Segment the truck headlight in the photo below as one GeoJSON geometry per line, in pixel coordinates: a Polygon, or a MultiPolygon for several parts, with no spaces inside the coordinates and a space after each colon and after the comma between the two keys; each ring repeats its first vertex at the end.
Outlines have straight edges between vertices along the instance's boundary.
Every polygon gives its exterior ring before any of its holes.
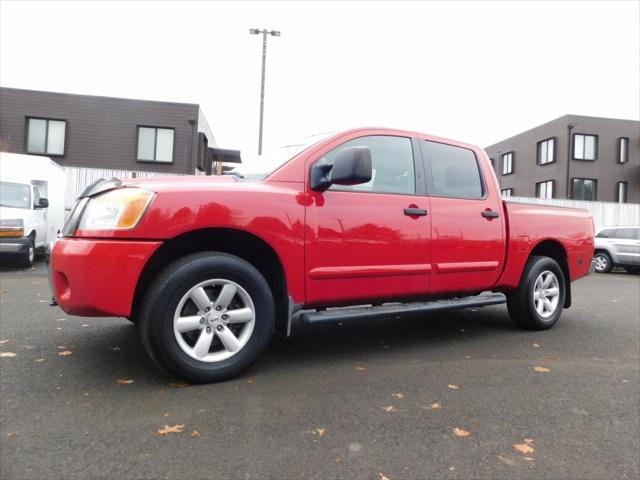
{"type": "Polygon", "coordinates": [[[83,213],[78,228],[82,230],[121,230],[134,228],[139,222],[153,198],[155,193],[137,188],[121,188],[105,192],[89,199],[83,213]]]}
{"type": "Polygon", "coordinates": [[[21,219],[0,219],[0,237],[8,237],[19,238],[24,236],[24,221],[21,219]]]}

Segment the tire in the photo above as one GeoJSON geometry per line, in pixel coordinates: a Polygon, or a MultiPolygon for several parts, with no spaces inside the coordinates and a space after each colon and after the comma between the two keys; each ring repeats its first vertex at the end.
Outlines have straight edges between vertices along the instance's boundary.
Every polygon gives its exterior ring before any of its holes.
{"type": "Polygon", "coordinates": [[[33,265],[35,257],[35,249],[34,240],[35,240],[33,236],[28,236],[29,244],[26,252],[20,254],[19,261],[19,265],[25,268],[29,268],[33,265]]]}
{"type": "Polygon", "coordinates": [[[600,251],[595,253],[594,258],[596,261],[596,267],[595,271],[599,273],[607,273],[611,271],[613,267],[613,262],[610,256],[607,252],[600,251]]]}
{"type": "Polygon", "coordinates": [[[628,267],[624,267],[627,272],[631,274],[640,274],[640,267],[636,266],[626,266],[628,267]]]}
{"type": "Polygon", "coordinates": [[[208,383],[224,381],[235,377],[252,365],[269,342],[274,329],[275,305],[269,285],[257,269],[239,257],[222,253],[205,252],[189,255],[176,261],[163,270],[150,286],[143,302],[139,320],[139,329],[144,348],[155,363],[168,373],[191,383],[208,383]]]}
{"type": "Polygon", "coordinates": [[[566,280],[561,268],[556,261],[548,257],[540,256],[532,256],[525,266],[519,287],[507,296],[507,307],[511,318],[518,327],[530,330],[546,330],[552,328],[560,318],[564,305],[566,294],[566,280]],[[544,289],[544,279],[551,279],[551,283],[544,289]],[[551,291],[557,287],[557,296],[551,298],[551,291]],[[554,308],[547,308],[546,304],[540,294],[549,301],[549,305],[554,308]],[[543,289],[537,293],[539,300],[535,300],[539,285],[543,289]],[[542,303],[542,313],[536,308],[542,303]]]}

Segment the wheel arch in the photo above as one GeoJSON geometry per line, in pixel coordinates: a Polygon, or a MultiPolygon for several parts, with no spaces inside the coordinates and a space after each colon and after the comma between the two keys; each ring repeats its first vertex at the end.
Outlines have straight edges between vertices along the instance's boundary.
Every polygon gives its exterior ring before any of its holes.
{"type": "Polygon", "coordinates": [[[564,304],[564,308],[569,308],[571,305],[571,284],[568,257],[565,247],[559,242],[555,240],[545,239],[536,244],[529,254],[529,259],[533,256],[545,256],[554,259],[559,264],[564,276],[566,288],[566,292],[564,304]]]}
{"type": "Polygon", "coordinates": [[[176,260],[190,254],[207,251],[228,253],[242,258],[254,266],[264,277],[269,285],[274,299],[276,311],[275,330],[284,335],[288,335],[289,321],[289,301],[286,276],[282,262],[275,250],[264,240],[254,234],[241,230],[229,228],[206,228],[188,232],[166,241],[157,249],[147,262],[138,280],[132,303],[131,317],[136,320],[139,315],[139,309],[149,286],[153,280],[163,269],[176,260]]]}

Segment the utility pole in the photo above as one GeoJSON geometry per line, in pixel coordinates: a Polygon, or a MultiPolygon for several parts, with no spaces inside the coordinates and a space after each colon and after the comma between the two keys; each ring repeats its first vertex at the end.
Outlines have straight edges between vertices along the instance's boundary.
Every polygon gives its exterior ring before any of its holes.
{"type": "Polygon", "coordinates": [[[261,91],[260,96],[260,109],[259,130],[258,151],[258,155],[262,154],[263,121],[264,109],[265,81],[266,54],[267,48],[267,35],[278,37],[280,36],[280,31],[261,29],[250,29],[249,32],[253,35],[263,34],[262,59],[261,91]]]}

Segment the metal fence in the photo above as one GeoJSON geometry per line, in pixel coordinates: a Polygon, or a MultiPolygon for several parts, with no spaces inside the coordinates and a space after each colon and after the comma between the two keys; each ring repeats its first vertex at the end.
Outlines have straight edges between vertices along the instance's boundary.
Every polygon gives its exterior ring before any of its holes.
{"type": "MultiPolygon", "coordinates": [[[[625,225],[640,225],[640,204],[626,204],[558,199],[545,199],[522,197],[511,197],[507,200],[518,202],[587,209],[593,217],[596,229],[606,226],[625,225]]],[[[141,178],[167,176],[177,174],[122,170],[88,168],[76,167],[64,167],[66,174],[65,209],[70,210],[79,194],[89,185],[99,179],[112,177],[124,179],[131,178],[141,178]]]]}
{"type": "Polygon", "coordinates": [[[173,174],[138,171],[120,170],[77,167],[63,167],[66,173],[65,194],[65,209],[70,210],[73,206],[77,198],[86,187],[97,180],[104,178],[117,178],[121,179],[154,177],[167,176],[173,176],[177,174],[173,174]]]}
{"type": "Polygon", "coordinates": [[[605,226],[628,225],[640,225],[640,204],[601,202],[581,201],[577,200],[555,199],[545,199],[522,197],[508,197],[509,201],[540,204],[547,205],[574,208],[579,208],[588,210],[593,217],[596,230],[605,226]]]}

